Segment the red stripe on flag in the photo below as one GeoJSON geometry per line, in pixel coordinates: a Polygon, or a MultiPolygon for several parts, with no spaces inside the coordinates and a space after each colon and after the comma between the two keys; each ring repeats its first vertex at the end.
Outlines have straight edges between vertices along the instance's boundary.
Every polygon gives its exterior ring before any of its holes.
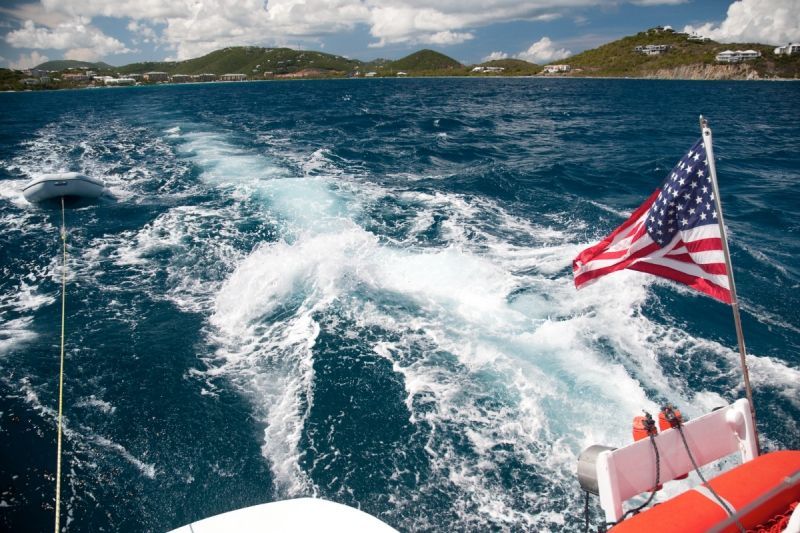
{"type": "Polygon", "coordinates": [[[682,242],[689,252],[719,251],[723,250],[722,242],[721,238],[707,238],[688,242],[682,242]]]}
{"type": "Polygon", "coordinates": [[[626,259],[612,265],[583,273],[579,275],[575,278],[575,284],[577,288],[593,280],[606,274],[627,268],[631,268],[630,265],[660,249],[659,245],[655,242],[646,246],[626,259]]]}
{"type": "Polygon", "coordinates": [[[577,263],[587,263],[592,260],[610,245],[618,235],[626,230],[632,225],[638,221],[647,211],[658,196],[660,190],[656,189],[651,195],[630,217],[630,218],[617,228],[605,238],[597,244],[582,251],[573,261],[573,271],[579,268],[577,263]]]}
{"type": "Polygon", "coordinates": [[[687,285],[697,290],[715,298],[725,303],[731,304],[731,298],[730,291],[703,278],[692,276],[676,270],[660,265],[656,265],[641,261],[627,268],[639,271],[670,279],[687,285]]]}

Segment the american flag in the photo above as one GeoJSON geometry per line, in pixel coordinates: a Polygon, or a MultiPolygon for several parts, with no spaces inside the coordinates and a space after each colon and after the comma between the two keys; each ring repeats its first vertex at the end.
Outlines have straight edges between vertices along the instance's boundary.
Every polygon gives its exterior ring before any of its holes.
{"type": "Polygon", "coordinates": [[[575,284],[578,289],[609,273],[624,269],[636,270],[667,278],[685,284],[726,303],[731,303],[731,295],[718,220],[718,216],[705,147],[700,138],[672,170],[659,188],[625,222],[599,243],[584,250],[572,261],[575,284]]]}

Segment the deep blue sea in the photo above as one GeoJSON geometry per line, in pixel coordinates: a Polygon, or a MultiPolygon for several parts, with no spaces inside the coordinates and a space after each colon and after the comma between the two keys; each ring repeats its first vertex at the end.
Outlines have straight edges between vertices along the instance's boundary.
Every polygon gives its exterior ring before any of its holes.
{"type": "Polygon", "coordinates": [[[699,135],[698,114],[706,115],[714,132],[717,166],[744,322],[761,436],[765,449],[800,448],[800,84],[788,82],[709,82],[554,79],[381,79],[247,83],[0,94],[0,530],[51,531],[53,518],[60,309],[60,210],[26,203],[20,187],[44,171],[79,171],[104,180],[112,195],[98,202],[67,205],[68,263],[63,515],[68,531],[162,531],[235,508],[311,494],[361,508],[402,531],[572,531],[582,526],[583,498],[575,477],[576,455],[589,444],[622,445],[629,441],[631,418],[670,400],[691,418],[744,395],[731,311],[725,305],[671,283],[637,272],[618,272],[577,293],[572,284],[571,259],[612,230],[653,191],[699,135]]]}

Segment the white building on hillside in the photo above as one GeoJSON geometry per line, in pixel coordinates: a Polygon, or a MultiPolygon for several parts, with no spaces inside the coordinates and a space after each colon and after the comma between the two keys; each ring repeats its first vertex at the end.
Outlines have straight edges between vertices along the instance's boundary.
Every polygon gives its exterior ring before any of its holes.
{"type": "Polygon", "coordinates": [[[710,38],[702,36],[696,33],[693,33],[687,37],[688,42],[689,41],[698,42],[706,42],[710,41],[710,38]]]}
{"type": "Polygon", "coordinates": [[[748,50],[744,51],[739,51],[740,57],[744,60],[748,60],[757,59],[761,57],[761,53],[759,51],[751,50],[748,50]]]}
{"type": "Polygon", "coordinates": [[[744,51],[740,50],[735,51],[727,50],[716,55],[716,61],[720,63],[737,63],[757,59],[761,57],[761,53],[754,50],[748,50],[744,51]]]}
{"type": "Polygon", "coordinates": [[[637,52],[642,53],[646,55],[659,55],[664,53],[668,51],[670,45],[647,45],[643,46],[636,46],[633,51],[637,52]]]}
{"type": "Polygon", "coordinates": [[[144,80],[151,82],[168,81],[169,76],[166,72],[156,71],[152,71],[144,74],[143,76],[144,80]]]}
{"type": "Polygon", "coordinates": [[[105,85],[110,86],[132,86],[136,84],[136,80],[132,78],[128,77],[124,77],[120,78],[107,78],[105,81],[105,85]]]}
{"type": "Polygon", "coordinates": [[[775,48],[774,53],[777,55],[791,55],[800,53],[800,43],[789,43],[787,45],[775,48]]]}
{"type": "Polygon", "coordinates": [[[548,74],[555,73],[560,73],[569,72],[571,69],[570,65],[566,64],[556,64],[552,65],[546,65],[543,72],[548,74]]]}

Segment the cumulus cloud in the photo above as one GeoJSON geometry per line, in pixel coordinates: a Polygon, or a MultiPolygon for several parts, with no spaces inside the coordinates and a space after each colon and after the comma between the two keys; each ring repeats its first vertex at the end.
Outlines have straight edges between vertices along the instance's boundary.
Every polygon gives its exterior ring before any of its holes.
{"type": "Polygon", "coordinates": [[[8,33],[5,39],[10,45],[16,48],[49,49],[68,50],[67,55],[80,56],[82,58],[91,57],[90,60],[112,54],[123,53],[131,51],[123,43],[115,38],[108,36],[98,29],[88,24],[90,19],[83,17],[78,17],[70,21],[60,23],[54,28],[36,26],[32,20],[25,21],[22,28],[8,33]]]}
{"type": "Polygon", "coordinates": [[[136,21],[130,21],[126,27],[128,31],[140,37],[146,43],[153,43],[158,41],[158,39],[155,30],[151,27],[136,21]]]}
{"type": "Polygon", "coordinates": [[[21,54],[17,61],[9,61],[9,68],[18,70],[22,70],[34,67],[49,60],[47,56],[43,55],[36,51],[34,51],[29,54],[21,54]]]}
{"type": "Polygon", "coordinates": [[[545,36],[538,41],[532,44],[527,50],[521,52],[516,56],[520,59],[539,64],[545,64],[565,58],[573,54],[572,52],[564,48],[556,48],[551,39],[545,36]]]}
{"type": "Polygon", "coordinates": [[[732,3],[728,9],[726,17],[718,26],[711,22],[696,26],[687,25],[683,30],[688,33],[698,33],[721,42],[756,42],[778,44],[800,40],[800,0],[739,0],[732,3]]]}
{"type": "MultiPolygon", "coordinates": [[[[84,19],[87,26],[96,16],[124,19],[135,41],[153,42],[165,45],[177,59],[190,58],[225,46],[238,45],[279,45],[289,42],[316,40],[324,35],[366,27],[373,40],[371,46],[405,43],[454,45],[474,38],[476,29],[490,24],[515,20],[550,21],[560,17],[575,7],[615,5],[622,0],[168,0],[41,0],[26,7],[0,8],[19,20],[33,21],[36,27],[43,26],[58,34],[60,26],[84,19]]],[[[75,50],[97,46],[101,55],[109,50],[120,50],[125,47],[118,40],[116,46],[79,44],[71,48],[75,50]]],[[[681,0],[626,0],[630,2],[673,3],[681,0]]],[[[22,33],[33,33],[32,28],[23,28],[22,33]]]]}
{"type": "Polygon", "coordinates": [[[474,38],[474,34],[467,32],[463,32],[441,31],[425,37],[423,38],[423,42],[434,44],[449,45],[461,43],[467,40],[474,38]]]}
{"type": "Polygon", "coordinates": [[[14,19],[18,21],[31,20],[38,24],[53,27],[62,22],[66,22],[73,17],[60,12],[47,11],[41,3],[34,2],[32,3],[23,3],[11,6],[0,6],[0,13],[10,19],[14,19]]]}
{"type": "Polygon", "coordinates": [[[501,51],[494,51],[490,53],[490,54],[483,58],[482,62],[485,62],[506,59],[510,56],[506,53],[501,51]]]}

